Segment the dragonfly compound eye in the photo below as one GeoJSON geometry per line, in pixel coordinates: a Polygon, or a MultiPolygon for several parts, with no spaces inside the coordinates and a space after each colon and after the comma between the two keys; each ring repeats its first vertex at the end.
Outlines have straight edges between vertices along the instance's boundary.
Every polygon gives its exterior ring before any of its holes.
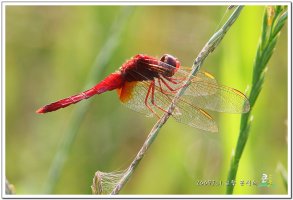
{"type": "Polygon", "coordinates": [[[162,56],[160,60],[165,63],[167,63],[167,64],[172,66],[176,68],[176,58],[170,55],[166,54],[163,56],[162,56]]]}
{"type": "Polygon", "coordinates": [[[180,66],[180,64],[178,60],[174,56],[167,54],[166,54],[162,56],[160,60],[161,61],[169,65],[174,67],[175,73],[177,70],[180,66]]]}

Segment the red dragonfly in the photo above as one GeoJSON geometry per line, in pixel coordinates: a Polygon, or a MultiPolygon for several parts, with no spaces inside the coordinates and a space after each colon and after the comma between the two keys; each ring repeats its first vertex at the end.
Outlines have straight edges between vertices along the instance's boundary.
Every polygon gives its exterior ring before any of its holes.
{"type": "MultiPolygon", "coordinates": [[[[38,113],[44,113],[51,112],[89,98],[95,95],[116,89],[118,93],[120,101],[126,106],[131,109],[145,114],[149,116],[159,116],[167,110],[178,90],[184,86],[190,70],[184,69],[180,65],[179,59],[167,54],[163,55],[159,61],[157,58],[141,54],[138,54],[123,64],[118,71],[111,74],[92,88],[81,93],[58,101],[45,106],[35,111],[38,113]]],[[[237,90],[226,86],[218,85],[214,77],[207,72],[199,71],[196,75],[192,77],[191,82],[183,96],[180,97],[172,114],[176,121],[207,131],[214,132],[218,131],[217,125],[213,119],[204,109],[220,112],[235,113],[244,113],[249,111],[250,107],[249,101],[244,94],[237,90]]]]}

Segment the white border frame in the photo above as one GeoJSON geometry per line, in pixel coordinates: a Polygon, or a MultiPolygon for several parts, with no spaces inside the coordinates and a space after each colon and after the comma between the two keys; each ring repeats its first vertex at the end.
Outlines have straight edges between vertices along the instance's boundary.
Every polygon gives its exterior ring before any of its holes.
{"type": "Polygon", "coordinates": [[[46,198],[54,198],[61,199],[59,198],[76,199],[92,199],[101,198],[106,199],[111,198],[115,199],[144,198],[162,198],[173,199],[184,198],[188,199],[195,198],[227,198],[231,199],[250,198],[263,198],[267,199],[282,198],[292,198],[292,120],[292,47],[292,1],[238,1],[234,2],[220,1],[196,1],[198,2],[190,1],[146,1],[86,1],[85,2],[79,1],[60,1],[54,0],[52,1],[1,1],[1,76],[1,130],[1,162],[2,166],[1,175],[1,197],[10,199],[21,198],[33,199],[46,198]],[[5,136],[6,132],[5,125],[5,75],[5,26],[6,6],[11,5],[20,5],[24,6],[33,5],[104,5],[141,5],[139,6],[148,5],[230,5],[228,4],[239,5],[243,4],[248,5],[263,5],[267,4],[274,5],[288,5],[288,82],[288,155],[288,195],[89,195],[15,195],[9,195],[5,194],[5,136]]]}

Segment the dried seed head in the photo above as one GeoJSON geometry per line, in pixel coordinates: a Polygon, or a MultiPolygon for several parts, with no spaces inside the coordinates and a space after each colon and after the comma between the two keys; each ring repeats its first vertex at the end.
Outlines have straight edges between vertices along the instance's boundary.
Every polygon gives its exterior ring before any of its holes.
{"type": "Polygon", "coordinates": [[[267,6],[267,12],[268,18],[267,22],[268,26],[271,26],[272,24],[273,19],[275,14],[275,10],[274,6],[267,6]]]}
{"type": "Polygon", "coordinates": [[[93,195],[94,194],[110,194],[115,187],[123,176],[125,172],[126,171],[120,171],[108,172],[110,173],[105,172],[97,171],[93,179],[93,183],[91,187],[93,195]]]}

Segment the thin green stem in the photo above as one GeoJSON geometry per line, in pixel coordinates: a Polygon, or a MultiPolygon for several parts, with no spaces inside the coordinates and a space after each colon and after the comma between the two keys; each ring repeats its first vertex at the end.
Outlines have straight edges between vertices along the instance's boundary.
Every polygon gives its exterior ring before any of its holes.
{"type": "Polygon", "coordinates": [[[186,86],[179,90],[168,109],[168,111],[159,119],[150,132],[147,138],[136,156],[124,174],[111,193],[113,195],[118,194],[120,191],[130,178],[136,168],[157,136],[161,128],[166,122],[175,108],[176,103],[183,94],[187,88],[192,78],[200,68],[206,58],[219,44],[225,35],[225,34],[229,29],[238,17],[243,7],[244,6],[238,6],[226,22],[210,39],[203,48],[195,60],[193,64],[192,70],[186,82],[186,86]]]}
{"type": "MultiPolygon", "coordinates": [[[[64,137],[58,149],[50,168],[48,179],[45,184],[45,193],[48,194],[53,193],[55,189],[61,173],[68,156],[73,143],[74,143],[76,137],[80,126],[83,120],[86,113],[90,107],[91,100],[88,100],[76,108],[70,121],[64,137]]],[[[84,89],[85,90],[94,84],[101,73],[101,70],[106,66],[119,44],[121,35],[129,18],[129,17],[133,10],[133,7],[123,7],[117,19],[113,24],[110,31],[109,36],[103,47],[102,47],[93,64],[86,83],[84,89]]]]}
{"type": "MultiPolygon", "coordinates": [[[[252,120],[251,113],[257,99],[261,91],[265,76],[266,66],[274,51],[279,34],[281,29],[285,23],[287,16],[287,11],[279,6],[274,7],[272,6],[265,11],[263,19],[263,24],[261,36],[255,59],[254,65],[252,84],[249,99],[251,107],[250,112],[242,114],[241,119],[239,136],[237,141],[235,153],[232,157],[231,161],[230,168],[227,180],[230,181],[235,181],[237,173],[240,160],[242,155],[249,136],[249,132],[252,120]]],[[[227,185],[226,194],[232,194],[234,189],[234,185],[231,184],[227,185]]]]}

